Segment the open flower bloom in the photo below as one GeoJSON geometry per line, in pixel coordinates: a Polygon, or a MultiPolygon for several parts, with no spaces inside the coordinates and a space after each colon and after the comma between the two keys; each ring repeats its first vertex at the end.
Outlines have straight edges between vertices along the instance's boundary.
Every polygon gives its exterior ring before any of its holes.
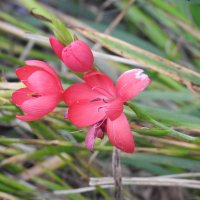
{"type": "Polygon", "coordinates": [[[16,118],[26,121],[32,121],[37,120],[41,118],[48,113],[52,111],[61,100],[63,100],[63,89],[60,80],[58,76],[51,66],[44,62],[36,60],[29,60],[25,62],[27,66],[23,66],[15,71],[19,79],[23,82],[26,87],[16,90],[12,95],[12,102],[21,108],[25,115],[21,116],[17,115],[16,118]]]}
{"type": "Polygon", "coordinates": [[[78,83],[74,84],[65,90],[64,95],[64,99],[65,103],[69,106],[67,117],[73,124],[79,127],[91,126],[87,134],[85,144],[86,142],[86,146],[89,150],[93,150],[94,143],[96,137],[103,138],[105,132],[106,132],[111,143],[119,149],[128,153],[132,153],[134,150],[134,141],[128,121],[123,111],[123,104],[136,96],[142,91],[149,85],[151,81],[146,74],[143,74],[143,70],[139,69],[133,69],[122,74],[117,81],[116,86],[114,85],[112,80],[106,75],[100,72],[91,72],[86,74],[83,79],[85,81],[82,83],[78,83]]]}
{"type": "Polygon", "coordinates": [[[65,47],[55,38],[54,37],[50,37],[49,40],[52,48],[57,56],[62,60],[65,65],[73,71],[78,72],[86,72],[92,69],[93,69],[93,64],[94,60],[93,55],[90,48],[85,42],[78,40],[74,41],[65,47]]]}

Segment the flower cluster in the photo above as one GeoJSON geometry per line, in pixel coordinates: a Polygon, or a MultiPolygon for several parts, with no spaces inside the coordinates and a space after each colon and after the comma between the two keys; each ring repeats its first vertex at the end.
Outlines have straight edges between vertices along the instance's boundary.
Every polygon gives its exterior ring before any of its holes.
{"type": "Polygon", "coordinates": [[[36,60],[32,60],[26,61],[26,65],[16,70],[16,73],[19,79],[23,82],[26,87],[19,89],[13,93],[12,98],[13,103],[20,107],[24,114],[23,116],[19,115],[15,116],[19,119],[26,121],[38,120],[53,110],[59,102],[64,101],[68,107],[68,110],[65,116],[72,124],[78,127],[90,127],[86,136],[85,144],[88,149],[92,151],[94,147],[95,140],[97,137],[102,139],[106,133],[107,134],[110,142],[115,146],[124,152],[131,153],[134,151],[134,140],[129,123],[123,111],[123,105],[141,92],[149,85],[151,81],[146,74],[144,74],[142,69],[135,69],[127,71],[120,76],[115,85],[110,77],[96,70],[93,64],[94,60],[92,52],[89,46],[85,43],[83,41],[77,40],[66,46],[63,46],[55,37],[50,37],[50,43],[52,48],[55,53],[69,69],[75,72],[84,72],[83,78],[82,82],[73,84],[64,90],[58,76],[51,66],[44,62],[36,60]]]}

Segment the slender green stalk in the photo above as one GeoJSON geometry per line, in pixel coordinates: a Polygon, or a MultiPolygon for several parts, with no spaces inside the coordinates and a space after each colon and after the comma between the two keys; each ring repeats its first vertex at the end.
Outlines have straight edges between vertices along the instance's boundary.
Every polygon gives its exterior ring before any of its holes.
{"type": "Polygon", "coordinates": [[[200,143],[200,138],[198,137],[193,137],[182,133],[171,128],[170,128],[163,124],[157,121],[144,112],[143,110],[134,104],[129,102],[128,104],[127,102],[128,107],[133,111],[134,111],[139,119],[143,120],[148,122],[156,127],[160,128],[166,131],[170,131],[166,134],[166,136],[170,136],[176,138],[189,142],[198,143],[200,143]]]}
{"type": "MultiPolygon", "coordinates": [[[[28,139],[16,138],[12,138],[0,137],[0,144],[11,144],[15,143],[24,144],[29,144],[45,146],[57,146],[74,147],[79,148],[85,150],[86,150],[85,146],[81,144],[76,144],[69,142],[65,141],[53,140],[35,139],[28,139]]],[[[112,146],[95,146],[95,150],[106,151],[112,151],[112,146]]]]}
{"type": "Polygon", "coordinates": [[[13,56],[3,53],[0,53],[0,58],[5,59],[9,61],[14,64],[20,65],[21,66],[26,64],[22,61],[18,59],[13,56]]]}

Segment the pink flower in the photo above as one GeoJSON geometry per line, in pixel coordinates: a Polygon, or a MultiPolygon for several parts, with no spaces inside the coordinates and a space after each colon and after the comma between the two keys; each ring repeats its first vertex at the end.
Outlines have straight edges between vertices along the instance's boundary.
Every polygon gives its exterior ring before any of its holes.
{"type": "Polygon", "coordinates": [[[94,60],[93,55],[90,48],[87,44],[82,41],[78,40],[74,41],[65,47],[55,38],[53,37],[51,37],[49,38],[51,46],[57,56],[62,60],[65,65],[73,71],[78,72],[86,72],[94,68],[93,65],[94,60]]]}
{"type": "Polygon", "coordinates": [[[44,62],[36,60],[30,60],[25,62],[27,66],[24,66],[16,70],[16,73],[19,79],[24,83],[26,87],[16,90],[12,95],[12,102],[21,108],[24,113],[24,116],[17,115],[16,118],[26,121],[30,121],[37,120],[41,118],[45,115],[53,110],[56,106],[63,98],[63,89],[60,81],[58,76],[51,66],[44,62]]]}
{"type": "Polygon", "coordinates": [[[107,132],[108,137],[111,143],[118,148],[128,153],[132,153],[134,150],[134,141],[128,121],[123,111],[123,104],[136,96],[141,92],[149,85],[151,81],[147,75],[143,74],[143,70],[139,69],[133,69],[122,74],[117,81],[116,86],[114,86],[113,81],[109,77],[104,74],[99,72],[95,72],[87,73],[84,77],[84,82],[74,84],[65,90],[64,95],[64,101],[69,107],[67,116],[70,121],[75,125],[79,127],[91,126],[87,134],[86,139],[86,146],[89,150],[93,150],[93,147],[96,137],[102,138],[105,132],[107,132]]]}

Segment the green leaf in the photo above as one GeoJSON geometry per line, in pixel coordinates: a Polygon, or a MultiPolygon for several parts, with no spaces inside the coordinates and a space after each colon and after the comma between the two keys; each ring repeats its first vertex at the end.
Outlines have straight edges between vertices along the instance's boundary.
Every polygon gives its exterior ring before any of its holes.
{"type": "Polygon", "coordinates": [[[1,10],[0,14],[0,18],[1,18],[19,27],[20,27],[25,30],[30,31],[34,33],[37,32],[37,28],[36,30],[33,26],[26,24],[28,23],[25,23],[19,19],[17,18],[15,17],[17,16],[12,16],[6,13],[7,12],[2,12],[1,10]]]}
{"type": "Polygon", "coordinates": [[[14,64],[20,65],[21,66],[26,64],[22,61],[13,56],[3,53],[0,53],[0,58],[7,60],[14,64]]]}
{"type": "Polygon", "coordinates": [[[191,70],[183,66],[166,59],[162,57],[158,56],[140,48],[108,35],[91,30],[79,29],[77,28],[78,31],[85,36],[94,41],[99,43],[103,46],[107,48],[109,50],[122,56],[135,61],[140,65],[146,68],[150,69],[163,75],[163,76],[167,76],[181,83],[189,84],[188,83],[200,84],[200,74],[197,72],[191,70]]]}
{"type": "Polygon", "coordinates": [[[167,166],[172,166],[184,169],[192,170],[196,171],[200,170],[200,161],[193,160],[184,158],[176,157],[161,155],[150,154],[140,153],[136,153],[130,156],[123,156],[123,162],[124,160],[127,164],[128,162],[130,163],[132,162],[143,161],[154,164],[162,165],[167,166]]]}
{"type": "Polygon", "coordinates": [[[140,108],[146,112],[151,117],[155,119],[165,123],[166,125],[181,126],[189,128],[200,128],[200,118],[187,114],[179,113],[171,110],[171,111],[169,110],[157,107],[152,107],[145,105],[140,104],[140,105],[137,104],[139,108],[140,108]]]}
{"type": "Polygon", "coordinates": [[[74,36],[68,28],[66,28],[66,27],[61,20],[58,19],[53,17],[52,20],[52,25],[53,23],[52,29],[57,39],[65,46],[69,44],[74,40],[74,36]]]}
{"type": "Polygon", "coordinates": [[[146,99],[151,100],[163,100],[167,101],[182,102],[195,102],[193,101],[198,100],[198,98],[194,96],[190,93],[186,91],[184,92],[166,91],[152,90],[148,90],[150,91],[145,91],[143,92],[138,96],[134,99],[142,100],[146,99]]]}
{"type": "MultiPolygon", "coordinates": [[[[184,17],[186,16],[181,12],[180,11],[178,8],[178,6],[174,0],[173,3],[169,3],[164,1],[151,0],[152,4],[153,4],[157,7],[161,9],[174,16],[185,22],[189,22],[187,18],[188,17],[184,17]]],[[[186,3],[187,0],[185,0],[184,2],[186,5],[187,1],[186,3]]]]}
{"type": "MultiPolygon", "coordinates": [[[[171,42],[171,40],[164,31],[160,28],[158,24],[154,21],[145,13],[135,5],[134,5],[129,8],[129,9],[126,16],[128,21],[132,24],[134,25],[145,34],[157,45],[161,48],[165,50],[167,54],[171,56],[172,57],[177,57],[178,53],[176,46],[172,40],[171,42]]],[[[116,4],[121,8],[123,8],[128,1],[121,1],[116,4]]]]}
{"type": "Polygon", "coordinates": [[[10,187],[14,189],[15,189],[28,192],[32,192],[35,191],[26,185],[19,182],[19,181],[9,177],[2,174],[0,174],[0,183],[2,183],[9,186],[10,187]]]}
{"type": "Polygon", "coordinates": [[[45,20],[49,22],[52,24],[47,24],[52,30],[54,33],[56,37],[63,45],[67,45],[73,41],[75,39],[74,36],[68,28],[66,28],[62,21],[57,18],[56,16],[51,13],[51,14],[46,10],[44,9],[42,5],[34,0],[27,1],[23,0],[19,0],[19,1],[22,5],[30,10],[31,10],[34,15],[38,16],[38,18],[42,18],[47,19],[45,20]]]}
{"type": "MultiPolygon", "coordinates": [[[[50,181],[48,180],[36,177],[34,177],[33,180],[38,184],[48,189],[53,191],[58,190],[62,190],[71,189],[71,187],[66,183],[65,182],[65,186],[55,183],[50,180],[50,181]]],[[[68,199],[73,200],[86,200],[88,199],[84,197],[80,194],[70,194],[66,195],[68,199]]]]}
{"type": "Polygon", "coordinates": [[[150,162],[143,160],[137,160],[137,162],[133,162],[134,158],[133,159],[129,159],[124,158],[122,159],[122,163],[123,163],[130,166],[134,166],[136,168],[144,170],[157,175],[165,175],[173,173],[173,171],[166,169],[164,167],[157,165],[159,164],[154,164],[150,162]]]}
{"type": "Polygon", "coordinates": [[[29,122],[29,124],[36,135],[41,139],[45,138],[46,139],[56,139],[60,136],[51,129],[47,126],[46,125],[43,121],[37,120],[39,121],[35,121],[29,122]]]}

